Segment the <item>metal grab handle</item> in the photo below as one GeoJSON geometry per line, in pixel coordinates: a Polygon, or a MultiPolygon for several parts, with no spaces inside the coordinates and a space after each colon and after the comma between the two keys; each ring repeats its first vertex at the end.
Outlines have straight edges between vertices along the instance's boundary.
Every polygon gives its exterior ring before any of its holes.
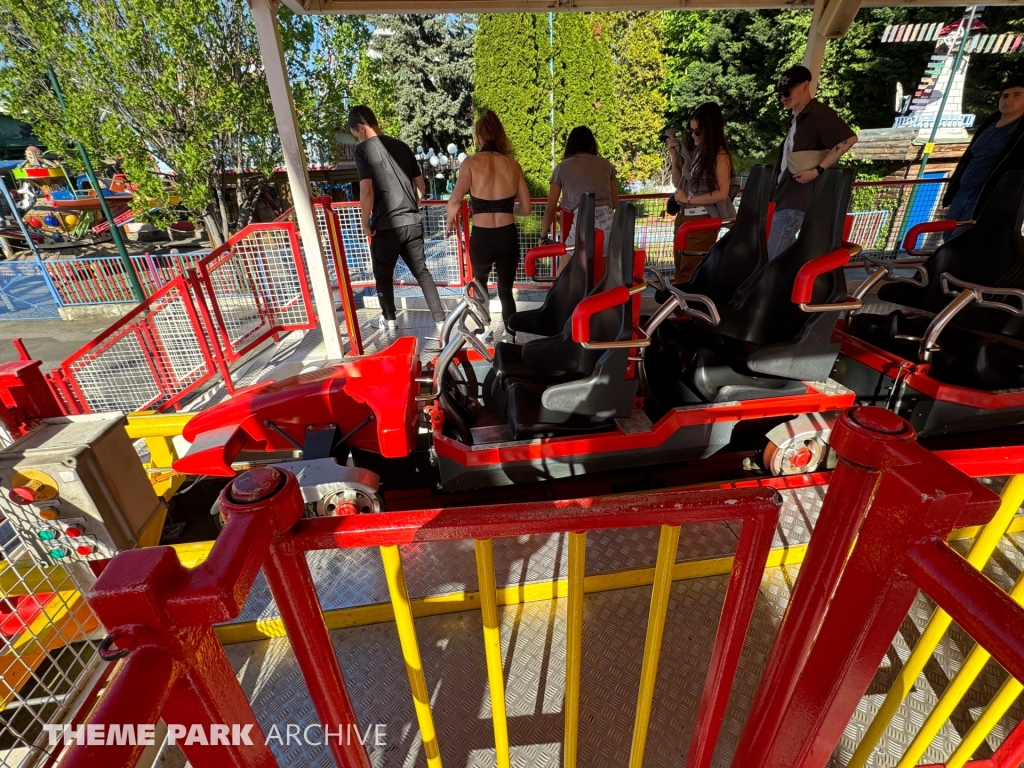
{"type": "Polygon", "coordinates": [[[592,342],[586,341],[580,343],[585,349],[594,350],[599,350],[629,348],[641,348],[649,346],[651,342],[649,335],[641,328],[634,326],[633,333],[636,338],[634,339],[609,341],[605,342],[592,342]]]}
{"type": "Polygon", "coordinates": [[[940,275],[940,282],[944,293],[955,297],[931,322],[922,337],[918,352],[919,361],[923,363],[930,361],[932,353],[939,349],[937,339],[941,333],[963,309],[974,303],[978,306],[1002,310],[1016,316],[1024,316],[1024,291],[1010,288],[993,288],[961,281],[947,273],[940,275]],[[1020,308],[1009,304],[984,298],[985,293],[1017,298],[1021,303],[1020,308]],[[950,286],[960,289],[959,293],[950,286]]]}
{"type": "Polygon", "coordinates": [[[455,306],[445,319],[439,335],[439,341],[442,348],[446,347],[451,338],[451,334],[458,328],[467,314],[471,315],[483,331],[490,326],[489,295],[481,286],[475,278],[465,286],[463,297],[455,306]],[[477,295],[482,291],[484,296],[477,295]]]}
{"type": "MultiPolygon", "coordinates": [[[[418,402],[430,402],[435,400],[440,396],[442,379],[458,353],[467,343],[471,346],[489,363],[493,362],[493,356],[488,348],[478,336],[476,332],[470,331],[465,324],[465,312],[459,319],[458,327],[452,331],[449,339],[442,350],[439,356],[433,372],[432,383],[432,392],[428,395],[415,397],[418,402]]],[[[481,330],[486,329],[486,324],[481,330]]]]}
{"type": "Polygon", "coordinates": [[[864,256],[864,268],[869,274],[868,278],[860,284],[856,290],[850,295],[853,300],[861,300],[877,285],[882,282],[898,282],[907,283],[922,288],[928,285],[929,279],[927,271],[923,266],[923,262],[883,262],[868,256],[864,256]],[[900,277],[895,275],[895,269],[912,269],[919,278],[918,280],[913,277],[900,277]],[[868,265],[875,266],[875,271],[868,270],[868,265]]]}
{"type": "Polygon", "coordinates": [[[863,301],[848,296],[847,301],[839,303],[814,304],[804,303],[798,304],[803,312],[815,313],[835,311],[855,311],[863,308],[863,301]]]}
{"type": "Polygon", "coordinates": [[[694,294],[686,293],[665,280],[664,275],[651,267],[647,267],[644,272],[645,276],[652,275],[654,279],[650,281],[657,290],[670,293],[670,297],[648,323],[646,330],[649,335],[672,314],[676,311],[681,311],[688,315],[702,319],[710,325],[717,326],[720,322],[720,315],[713,300],[702,294],[694,294]],[[707,312],[692,308],[691,303],[702,304],[707,308],[707,312]],[[668,311],[663,310],[669,303],[673,303],[672,309],[668,311]]]}
{"type": "Polygon", "coordinates": [[[651,275],[654,279],[647,281],[650,283],[659,291],[665,292],[670,290],[670,285],[666,282],[665,277],[661,272],[650,266],[645,266],[644,271],[644,277],[651,275]]]}
{"type": "Polygon", "coordinates": [[[961,281],[947,273],[943,273],[940,278],[942,288],[944,293],[948,295],[957,295],[958,291],[951,288],[951,285],[963,291],[970,291],[973,296],[973,300],[978,306],[999,309],[1007,312],[1016,316],[1024,316],[1024,290],[1009,288],[991,288],[961,281]],[[1016,298],[1021,304],[1020,308],[1004,302],[984,298],[986,294],[991,295],[1011,297],[1016,298]]]}
{"type": "Polygon", "coordinates": [[[703,320],[711,326],[717,326],[721,320],[719,312],[713,300],[706,295],[685,293],[673,286],[670,290],[679,302],[679,310],[686,314],[703,320]],[[707,312],[695,309],[688,305],[691,303],[703,304],[707,308],[707,312]]]}

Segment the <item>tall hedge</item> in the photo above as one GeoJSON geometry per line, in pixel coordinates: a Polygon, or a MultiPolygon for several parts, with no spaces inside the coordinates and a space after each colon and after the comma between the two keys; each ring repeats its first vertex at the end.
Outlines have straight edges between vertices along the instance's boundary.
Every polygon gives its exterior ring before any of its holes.
{"type": "Polygon", "coordinates": [[[500,117],[515,151],[516,158],[522,165],[532,193],[539,195],[546,193],[551,167],[549,95],[550,91],[548,26],[546,16],[538,14],[481,14],[478,19],[475,47],[474,104],[478,115],[490,108],[500,117]]]}
{"type": "Polygon", "coordinates": [[[618,101],[616,97],[615,74],[611,51],[611,26],[603,22],[600,14],[578,13],[558,13],[554,18],[555,132],[556,159],[561,159],[567,134],[576,126],[587,126],[595,133],[602,155],[614,159],[618,157],[621,143],[618,101]]]}
{"type": "Polygon", "coordinates": [[[663,51],[664,41],[662,31],[664,12],[629,12],[598,13],[603,25],[602,35],[609,34],[614,70],[618,117],[617,121],[621,144],[618,156],[608,156],[618,169],[618,178],[623,185],[667,182],[668,178],[663,169],[666,153],[659,136],[666,122],[667,99],[662,89],[667,69],[667,59],[663,51]]]}

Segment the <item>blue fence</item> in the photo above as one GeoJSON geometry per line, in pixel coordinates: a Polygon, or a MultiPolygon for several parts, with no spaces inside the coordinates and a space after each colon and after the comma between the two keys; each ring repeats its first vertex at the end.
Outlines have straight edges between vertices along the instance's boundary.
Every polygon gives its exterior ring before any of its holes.
{"type": "Polygon", "coordinates": [[[51,292],[40,264],[36,262],[18,261],[0,261],[0,320],[21,320],[60,319],[57,302],[51,292]]]}

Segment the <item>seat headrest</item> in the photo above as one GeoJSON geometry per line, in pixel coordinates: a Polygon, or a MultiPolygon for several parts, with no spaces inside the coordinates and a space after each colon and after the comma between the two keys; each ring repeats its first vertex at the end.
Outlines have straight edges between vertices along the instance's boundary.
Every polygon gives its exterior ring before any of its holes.
{"type": "Polygon", "coordinates": [[[807,210],[796,242],[776,258],[788,260],[791,253],[799,254],[797,261],[801,264],[841,247],[846,216],[848,211],[854,172],[849,168],[828,168],[818,182],[807,210]]]}
{"type": "MultiPolygon", "coordinates": [[[[744,189],[737,212],[735,228],[742,223],[746,223],[746,219],[755,217],[766,218],[767,210],[773,187],[773,166],[765,164],[759,164],[751,167],[744,189]]],[[[751,223],[758,224],[757,218],[751,223]]]]}
{"type": "Polygon", "coordinates": [[[620,201],[614,213],[610,237],[609,246],[606,250],[604,273],[599,284],[594,287],[592,294],[603,292],[620,286],[632,284],[632,278],[634,254],[636,206],[630,202],[620,201]]]}
{"type": "Polygon", "coordinates": [[[1004,174],[981,210],[973,227],[974,231],[1010,226],[1013,233],[1020,234],[1024,220],[1024,170],[1014,170],[1004,174]]]}

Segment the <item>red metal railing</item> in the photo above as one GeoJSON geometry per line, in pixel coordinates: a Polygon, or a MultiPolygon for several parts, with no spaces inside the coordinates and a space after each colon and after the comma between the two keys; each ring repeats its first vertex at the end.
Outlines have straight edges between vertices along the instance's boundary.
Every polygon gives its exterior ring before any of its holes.
{"type": "Polygon", "coordinates": [[[174,278],[62,363],[48,378],[55,395],[71,414],[116,410],[127,412],[149,408],[170,409],[220,374],[229,392],[233,391],[229,368],[269,338],[288,331],[316,327],[310,290],[293,223],[250,225],[198,263],[198,268],[174,278]]]}
{"type": "MultiPolygon", "coordinates": [[[[478,561],[493,537],[570,532],[568,643],[564,763],[575,765],[582,619],[582,564],[587,530],[662,526],[631,758],[641,764],[646,736],[646,682],[656,678],[660,633],[667,601],[658,572],[674,564],[678,525],[716,520],[743,520],[742,532],[686,762],[688,768],[705,768],[710,764],[779,511],[769,489],[674,491],[612,497],[299,520],[304,506],[294,477],[281,470],[260,468],[239,478],[221,494],[221,507],[229,521],[206,563],[191,572],[183,568],[170,548],[139,550],[118,555],[103,573],[88,599],[126,660],[88,722],[94,724],[157,722],[252,725],[252,746],[181,745],[193,766],[277,765],[210,625],[236,618],[262,565],[322,726],[333,728],[357,723],[304,554],[316,550],[380,546],[429,764],[439,755],[397,545],[469,538],[477,542],[478,561]]],[[[831,436],[839,461],[732,763],[737,767],[823,768],[920,588],[942,606],[1012,674],[1024,678],[1024,609],[984,578],[944,543],[953,528],[988,521],[999,503],[995,495],[917,444],[910,425],[881,408],[858,408],[841,415],[831,436]]],[[[74,745],[62,766],[133,766],[143,747],[74,745]]],[[[1024,733],[1019,726],[985,766],[1008,768],[1020,757],[1024,733]]],[[[330,744],[338,766],[369,766],[366,750],[358,742],[330,744]]],[[[492,704],[500,765],[508,736],[499,732],[501,689],[492,676],[492,704]]],[[[486,608],[494,581],[481,570],[481,604],[486,608]]]]}

